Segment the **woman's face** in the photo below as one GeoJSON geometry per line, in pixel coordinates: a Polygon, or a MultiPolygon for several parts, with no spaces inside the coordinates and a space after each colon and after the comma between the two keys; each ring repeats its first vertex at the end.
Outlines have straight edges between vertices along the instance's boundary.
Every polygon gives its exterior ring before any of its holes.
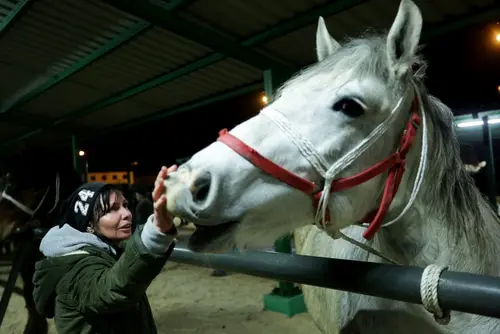
{"type": "Polygon", "coordinates": [[[110,193],[110,208],[109,212],[102,216],[99,220],[97,226],[98,232],[108,239],[115,241],[121,241],[129,238],[132,234],[132,215],[130,211],[127,207],[126,199],[122,196],[119,196],[115,193],[110,193]]]}

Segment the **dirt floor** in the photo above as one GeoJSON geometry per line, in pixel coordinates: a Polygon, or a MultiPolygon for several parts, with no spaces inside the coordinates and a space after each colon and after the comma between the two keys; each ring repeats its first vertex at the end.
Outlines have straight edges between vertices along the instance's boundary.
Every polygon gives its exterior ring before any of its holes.
{"type": "MultiPolygon", "coordinates": [[[[223,277],[210,277],[212,270],[183,264],[169,263],[162,272],[153,282],[148,291],[150,301],[158,327],[159,333],[179,334],[190,333],[211,334],[215,333],[240,334],[254,333],[285,334],[305,333],[310,334],[320,334],[319,330],[312,321],[310,315],[306,313],[289,318],[279,313],[263,311],[263,295],[270,292],[277,283],[270,280],[237,274],[233,274],[223,277]]],[[[0,333],[22,333],[27,318],[22,297],[15,292],[10,302],[0,333]]],[[[6,282],[10,267],[0,267],[0,281],[6,282]]],[[[52,320],[50,322],[50,333],[56,333],[52,320]]],[[[17,286],[21,288],[20,279],[17,286]]],[[[0,286],[1,294],[4,286],[0,286]]]]}

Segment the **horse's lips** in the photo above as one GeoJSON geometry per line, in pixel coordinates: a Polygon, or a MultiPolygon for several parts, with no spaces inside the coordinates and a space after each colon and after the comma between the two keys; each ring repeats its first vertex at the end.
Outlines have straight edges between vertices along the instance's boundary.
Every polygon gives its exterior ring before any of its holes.
{"type": "Polygon", "coordinates": [[[196,230],[191,236],[188,241],[188,248],[193,251],[199,251],[197,252],[206,251],[207,249],[218,248],[213,244],[217,239],[227,236],[231,230],[239,222],[229,222],[231,223],[226,223],[212,226],[196,225],[196,230]]]}

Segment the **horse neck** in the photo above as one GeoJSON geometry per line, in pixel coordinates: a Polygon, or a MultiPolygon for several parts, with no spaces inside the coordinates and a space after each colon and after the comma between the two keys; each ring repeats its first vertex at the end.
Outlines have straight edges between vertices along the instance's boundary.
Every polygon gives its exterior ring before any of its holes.
{"type": "MultiPolygon", "coordinates": [[[[480,274],[499,275],[500,235],[500,221],[474,185],[472,178],[466,173],[459,157],[458,142],[444,142],[456,139],[446,138],[448,134],[441,132],[443,124],[433,124],[433,115],[428,115],[426,119],[428,124],[428,139],[429,147],[427,168],[421,188],[411,210],[397,223],[381,229],[374,240],[374,245],[386,255],[404,265],[412,265],[422,267],[432,263],[448,266],[449,270],[464,271],[480,274]]],[[[420,156],[421,148],[422,131],[420,131],[414,146],[407,160],[407,170],[390,214],[388,220],[399,214],[408,200],[413,187],[420,156]]]]}

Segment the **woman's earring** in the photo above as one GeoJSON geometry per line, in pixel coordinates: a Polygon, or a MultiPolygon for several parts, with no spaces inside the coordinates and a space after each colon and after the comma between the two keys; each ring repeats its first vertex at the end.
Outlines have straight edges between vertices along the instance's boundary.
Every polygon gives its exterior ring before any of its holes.
{"type": "Polygon", "coordinates": [[[94,228],[93,227],[89,225],[87,228],[87,232],[93,234],[94,232],[94,228]]]}

